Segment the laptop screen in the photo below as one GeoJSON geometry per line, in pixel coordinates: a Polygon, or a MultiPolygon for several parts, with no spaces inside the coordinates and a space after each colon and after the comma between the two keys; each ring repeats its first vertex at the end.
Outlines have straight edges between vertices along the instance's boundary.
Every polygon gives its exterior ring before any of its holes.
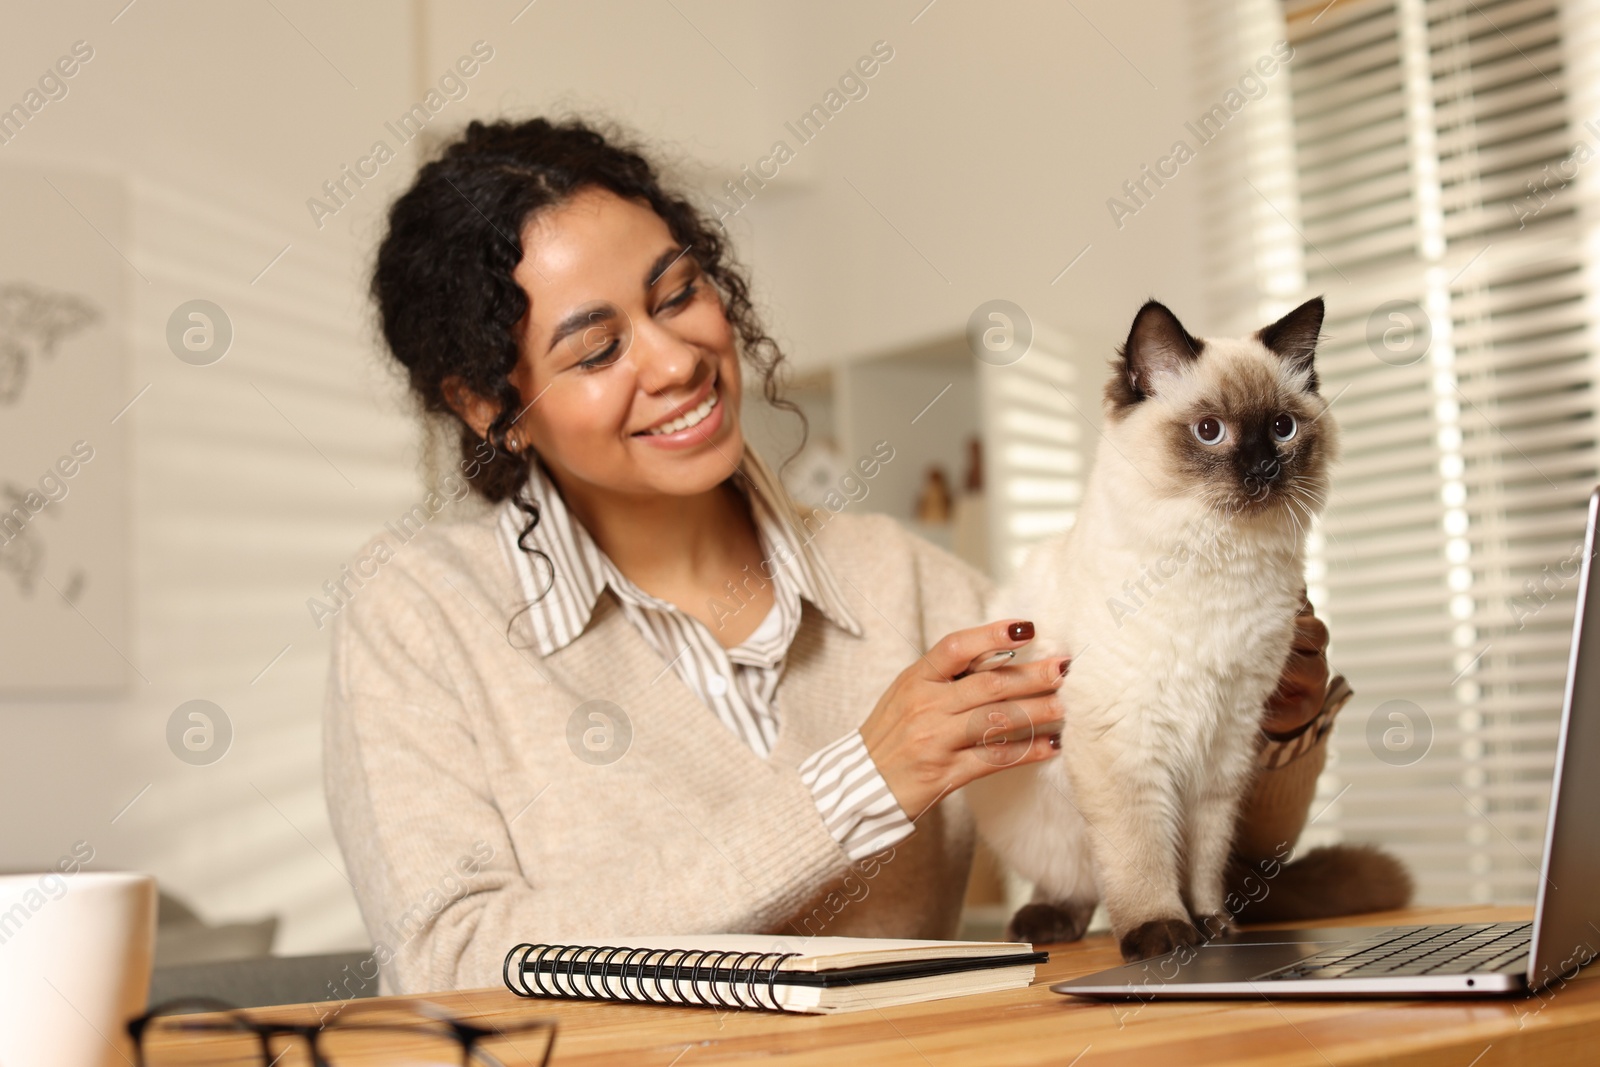
{"type": "Polygon", "coordinates": [[[1586,536],[1545,844],[1528,977],[1529,985],[1535,989],[1564,981],[1600,952],[1600,594],[1594,566],[1597,518],[1600,511],[1599,489],[1590,497],[1586,536]]]}

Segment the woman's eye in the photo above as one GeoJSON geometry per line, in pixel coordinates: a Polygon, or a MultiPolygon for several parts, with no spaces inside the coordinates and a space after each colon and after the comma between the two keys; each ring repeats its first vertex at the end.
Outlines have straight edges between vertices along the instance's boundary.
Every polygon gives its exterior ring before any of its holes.
{"type": "Polygon", "coordinates": [[[1208,416],[1197,421],[1192,427],[1192,431],[1197,439],[1203,444],[1212,445],[1218,444],[1224,439],[1226,432],[1224,424],[1217,418],[1208,416]]]}
{"type": "Polygon", "coordinates": [[[1298,429],[1298,423],[1294,416],[1284,413],[1277,416],[1274,421],[1272,427],[1274,438],[1281,443],[1286,442],[1294,438],[1298,429]]]}
{"type": "Polygon", "coordinates": [[[677,307],[686,303],[698,293],[698,285],[690,283],[677,293],[662,304],[658,310],[663,310],[677,307]]]}
{"type": "Polygon", "coordinates": [[[573,362],[568,365],[588,370],[598,369],[614,364],[624,356],[630,347],[632,338],[632,325],[626,313],[610,304],[592,309],[587,316],[587,325],[568,334],[562,343],[573,362]]]}
{"type": "Polygon", "coordinates": [[[579,362],[579,366],[592,369],[607,366],[616,361],[620,352],[621,346],[614,338],[598,352],[591,356],[579,362]]]}

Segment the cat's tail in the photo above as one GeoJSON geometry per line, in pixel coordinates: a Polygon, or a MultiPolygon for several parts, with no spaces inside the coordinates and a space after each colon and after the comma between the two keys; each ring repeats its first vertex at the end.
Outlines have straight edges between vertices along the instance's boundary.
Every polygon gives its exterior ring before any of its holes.
{"type": "Polygon", "coordinates": [[[1235,920],[1240,923],[1294,922],[1403,908],[1409,904],[1415,887],[1410,874],[1398,859],[1371,845],[1334,845],[1314,849],[1288,864],[1267,863],[1250,866],[1235,857],[1228,865],[1229,903],[1246,902],[1235,910],[1235,920]]]}

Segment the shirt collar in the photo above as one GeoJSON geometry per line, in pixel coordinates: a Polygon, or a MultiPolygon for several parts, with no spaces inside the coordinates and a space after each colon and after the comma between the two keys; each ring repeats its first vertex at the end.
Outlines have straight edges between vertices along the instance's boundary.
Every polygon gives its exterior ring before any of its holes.
{"type": "MultiPolygon", "coordinates": [[[[522,492],[501,506],[498,518],[500,538],[531,606],[528,611],[539,653],[546,656],[574,641],[587,627],[601,592],[609,585],[620,599],[648,610],[677,611],[677,606],[648,594],[623,576],[568,508],[542,462],[536,459],[522,492]],[[529,517],[524,507],[537,508],[538,525],[523,536],[529,517]],[[544,555],[521,551],[520,543],[544,555]]],[[[811,541],[815,531],[801,522],[802,511],[766,463],[747,445],[735,475],[735,484],[750,500],[763,555],[762,576],[775,582],[777,596],[796,595],[812,603],[830,621],[857,637],[864,631],[847,606],[833,574],[811,541]]]]}

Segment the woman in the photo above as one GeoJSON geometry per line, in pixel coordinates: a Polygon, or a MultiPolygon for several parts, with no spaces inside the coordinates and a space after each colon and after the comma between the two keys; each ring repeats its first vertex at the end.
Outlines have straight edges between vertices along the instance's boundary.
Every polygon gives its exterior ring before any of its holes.
{"type": "MultiPolygon", "coordinates": [[[[472,124],[393,206],[372,284],[385,338],[422,405],[459,423],[463,477],[495,510],[485,519],[430,527],[408,543],[338,616],[325,738],[328,806],[389,991],[496,985],[510,945],[710,931],[914,937],[954,937],[973,852],[971,822],[957,790],[976,777],[1052,756],[1061,714],[1052,694],[1068,664],[1043,661],[965,673],[990,651],[1023,648],[1033,635],[1027,619],[981,620],[988,578],[883,516],[798,509],[740,434],[745,359],[773,404],[781,354],[762,328],[720,233],[685,200],[664,189],[644,157],[579,123],[472,124]],[[1024,737],[983,744],[997,713],[1024,737]]],[[[1240,845],[1265,857],[1298,835],[1323,754],[1262,774],[1240,845]]],[[[1324,627],[1308,613],[1268,725],[1291,732],[1318,717],[1327,687],[1324,627]]],[[[891,439],[862,468],[893,457],[891,439]]]]}

